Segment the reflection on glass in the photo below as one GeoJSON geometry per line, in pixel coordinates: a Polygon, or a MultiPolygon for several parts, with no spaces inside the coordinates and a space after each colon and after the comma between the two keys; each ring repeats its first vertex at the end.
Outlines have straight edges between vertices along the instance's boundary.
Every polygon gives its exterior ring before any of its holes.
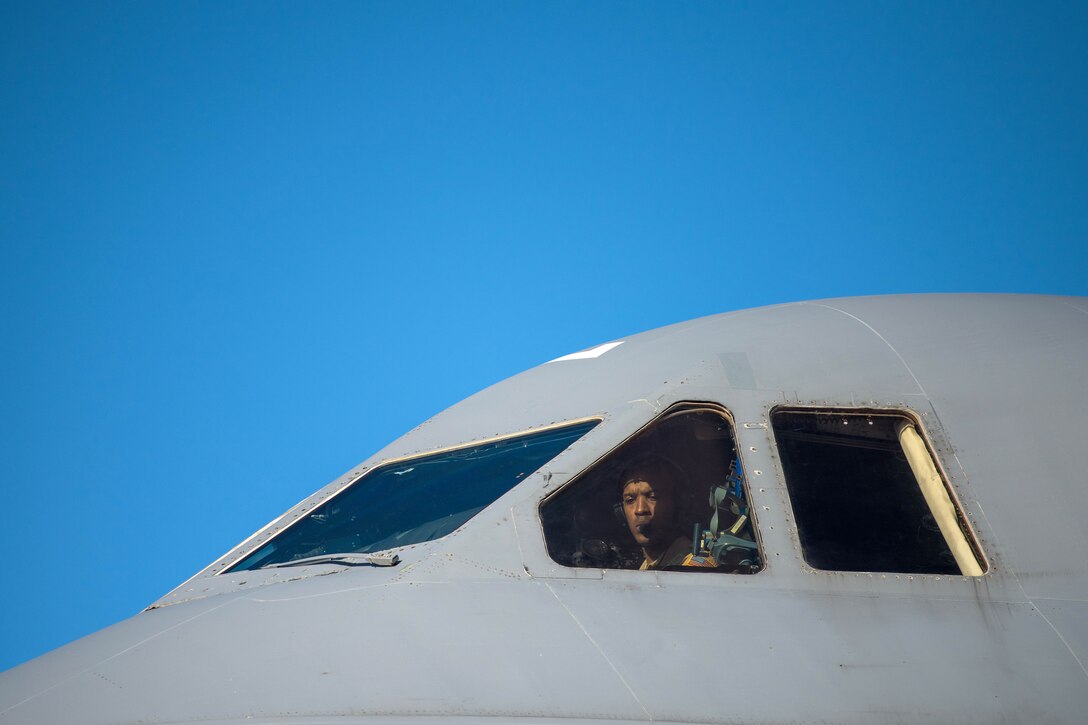
{"type": "Polygon", "coordinates": [[[593,428],[599,421],[590,421],[420,457],[378,468],[314,510],[227,571],[251,570],[274,564],[333,553],[367,553],[433,540],[451,533],[593,428]]]}

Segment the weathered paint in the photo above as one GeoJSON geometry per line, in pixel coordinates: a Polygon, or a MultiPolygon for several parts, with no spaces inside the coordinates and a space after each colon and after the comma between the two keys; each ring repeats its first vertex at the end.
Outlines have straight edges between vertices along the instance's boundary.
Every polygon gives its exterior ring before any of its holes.
{"type": "Polygon", "coordinates": [[[387,718],[506,719],[782,723],[909,723],[1080,722],[1088,708],[1088,539],[1080,417],[1088,402],[1088,301],[1076,298],[980,295],[923,295],[819,301],[722,314],[636,335],[594,357],[552,361],[479,392],[406,434],[269,525],[272,533],[373,468],[390,460],[592,416],[604,421],[582,439],[445,539],[398,550],[403,563],[392,568],[326,565],[218,574],[267,537],[258,533],[139,615],[0,675],[0,723],[380,722],[387,718]],[[732,415],[766,562],[763,572],[750,576],[566,568],[547,556],[538,515],[540,502],[672,405],[686,400],[718,404],[732,415]],[[917,419],[986,556],[987,572],[979,577],[817,571],[804,563],[769,421],[771,411],[785,405],[901,410],[917,419]]]}

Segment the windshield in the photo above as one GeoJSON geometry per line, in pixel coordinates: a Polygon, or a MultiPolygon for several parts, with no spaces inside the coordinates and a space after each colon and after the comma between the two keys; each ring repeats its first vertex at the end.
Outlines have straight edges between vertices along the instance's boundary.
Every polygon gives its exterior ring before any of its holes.
{"type": "Polygon", "coordinates": [[[450,533],[568,447],[600,422],[595,420],[411,459],[375,469],[298,521],[226,571],[248,570],[332,553],[371,552],[433,540],[450,533]]]}

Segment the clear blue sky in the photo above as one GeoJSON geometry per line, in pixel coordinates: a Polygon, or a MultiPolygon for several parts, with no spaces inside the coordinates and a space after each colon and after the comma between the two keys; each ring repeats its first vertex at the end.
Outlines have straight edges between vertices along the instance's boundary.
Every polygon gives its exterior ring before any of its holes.
{"type": "Polygon", "coordinates": [[[644,329],[719,311],[826,296],[929,291],[980,291],[1088,294],[1088,11],[1083,3],[511,3],[49,3],[0,1],[0,409],[3,577],[0,586],[0,670],[135,613],[290,506],[408,429],[476,390],[553,357],[644,329]]]}

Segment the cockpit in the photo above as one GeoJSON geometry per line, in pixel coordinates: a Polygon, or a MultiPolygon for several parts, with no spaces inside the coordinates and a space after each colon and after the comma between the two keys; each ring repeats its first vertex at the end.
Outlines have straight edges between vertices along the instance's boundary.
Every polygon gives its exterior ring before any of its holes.
{"type": "MultiPolygon", "coordinates": [[[[549,558],[562,567],[755,574],[766,566],[746,471],[730,413],[715,402],[687,402],[674,405],[545,495],[534,506],[549,558]]],[[[916,421],[903,411],[887,410],[780,408],[769,416],[795,521],[802,555],[812,569],[981,575],[986,562],[965,518],[951,495],[916,421]]],[[[443,538],[538,471],[601,423],[600,418],[586,418],[383,463],[294,513],[293,519],[265,530],[219,573],[324,563],[397,564],[396,554],[377,554],[443,538]]]]}
{"type": "MultiPolygon", "coordinates": [[[[671,556],[649,568],[754,573],[763,568],[741,462],[727,412],[715,405],[685,404],[667,412],[541,503],[540,517],[549,555],[563,566],[629,569],[645,568],[652,545],[638,543],[642,532],[659,541],[667,537],[671,556]],[[658,470],[670,470],[669,481],[654,473],[652,497],[663,501],[652,524],[643,512],[625,514],[623,476],[635,462],[658,461],[658,470]]],[[[391,462],[375,468],[318,504],[225,569],[224,573],[338,560],[346,562],[351,555],[366,555],[439,539],[451,533],[592,430],[601,420],[589,419],[391,462]]]]}
{"type": "Polygon", "coordinates": [[[671,409],[541,505],[540,513],[549,554],[558,564],[574,567],[711,571],[745,574],[757,573],[763,566],[742,466],[729,417],[721,407],[704,404],[686,404],[671,409]],[[659,499],[665,514],[653,516],[639,510],[633,491],[642,490],[659,499]]]}

